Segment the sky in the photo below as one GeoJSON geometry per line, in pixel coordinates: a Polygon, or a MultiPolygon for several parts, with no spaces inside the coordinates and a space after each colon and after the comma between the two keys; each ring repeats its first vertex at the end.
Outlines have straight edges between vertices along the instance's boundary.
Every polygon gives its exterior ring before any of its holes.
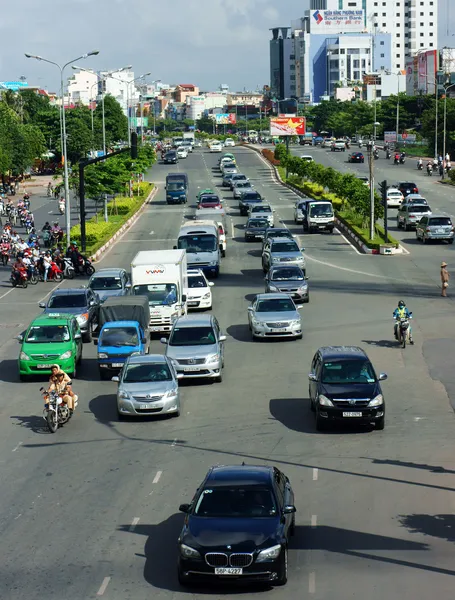
{"type": "MultiPolygon", "coordinates": [[[[29,83],[54,91],[58,89],[59,75],[57,68],[42,62],[25,58],[23,53],[37,54],[61,64],[69,61],[93,49],[99,49],[100,55],[79,62],[84,66],[96,70],[110,70],[131,64],[136,75],[151,71],[150,80],[160,79],[168,84],[193,83],[203,90],[215,90],[222,83],[228,84],[231,90],[255,89],[269,83],[269,42],[271,35],[269,28],[277,26],[289,26],[292,20],[301,17],[309,4],[308,0],[48,0],[44,3],[33,0],[12,0],[2,12],[0,23],[1,52],[0,57],[0,81],[13,81],[24,75],[29,83]]],[[[441,19],[439,46],[455,46],[455,7],[455,0],[438,0],[441,19]]]]}
{"type": "Polygon", "coordinates": [[[147,80],[161,79],[165,83],[193,83],[204,90],[215,89],[222,83],[228,84],[231,90],[255,89],[269,83],[269,27],[289,25],[291,20],[303,15],[306,0],[47,0],[43,3],[36,0],[12,0],[2,12],[0,23],[0,81],[14,81],[24,75],[30,85],[36,85],[54,91],[58,89],[59,73],[56,67],[23,57],[25,52],[42,56],[57,63],[63,64],[94,49],[99,49],[100,55],[80,61],[84,67],[99,70],[109,70],[131,64],[136,75],[151,71],[152,75],[147,80]]]}

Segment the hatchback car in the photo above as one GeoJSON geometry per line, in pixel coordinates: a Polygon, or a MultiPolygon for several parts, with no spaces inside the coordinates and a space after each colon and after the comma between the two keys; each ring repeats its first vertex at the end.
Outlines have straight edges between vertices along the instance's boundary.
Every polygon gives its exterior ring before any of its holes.
{"type": "Polygon", "coordinates": [[[240,216],[248,216],[249,206],[253,204],[257,204],[262,203],[263,199],[260,193],[256,191],[248,192],[241,195],[239,202],[240,216]]]}
{"type": "Polygon", "coordinates": [[[388,189],[387,190],[387,207],[390,208],[400,207],[404,199],[404,197],[401,191],[395,188],[390,188],[388,189]]]}
{"type": "Polygon", "coordinates": [[[222,382],[222,370],[224,366],[224,343],[227,337],[222,334],[217,319],[211,315],[187,315],[176,320],[172,328],[169,339],[163,337],[160,341],[166,345],[165,355],[173,362],[177,372],[183,374],[185,378],[209,378],[218,382],[222,382]]]}
{"type": "Polygon", "coordinates": [[[302,302],[309,303],[308,277],[306,275],[304,270],[297,266],[275,266],[270,268],[265,278],[265,293],[275,293],[279,292],[289,294],[295,302],[302,302]]]}
{"type": "Polygon", "coordinates": [[[202,270],[198,269],[188,269],[187,273],[188,279],[188,287],[186,291],[187,301],[186,303],[188,310],[203,309],[211,310],[212,306],[212,293],[210,288],[214,286],[214,282],[207,280],[202,270]]]}
{"type": "Polygon", "coordinates": [[[314,162],[314,160],[313,156],[309,155],[301,155],[300,158],[302,160],[309,163],[314,162]]]}
{"type": "Polygon", "coordinates": [[[274,210],[269,204],[262,203],[255,205],[249,205],[248,215],[250,218],[257,217],[266,218],[270,227],[274,228],[274,210]]]}
{"type": "Polygon", "coordinates": [[[271,266],[281,265],[283,266],[294,265],[298,266],[301,268],[305,268],[305,259],[301,252],[305,250],[304,248],[300,249],[295,239],[270,238],[264,246],[262,254],[262,267],[265,274],[271,266]]]}
{"type": "Polygon", "coordinates": [[[91,276],[87,287],[97,294],[101,302],[104,302],[108,297],[119,296],[123,296],[128,294],[131,286],[130,284],[128,275],[125,269],[117,268],[105,268],[99,270],[91,276]]]}
{"type": "Polygon", "coordinates": [[[117,397],[117,410],[119,419],[135,416],[145,416],[165,414],[180,415],[180,398],[177,378],[179,378],[170,360],[161,355],[146,355],[144,356],[131,356],[127,359],[119,376],[113,376],[112,381],[118,382],[117,397]]]}
{"type": "Polygon", "coordinates": [[[209,470],[190,503],[180,505],[179,510],[185,514],[184,524],[178,539],[178,579],[180,584],[186,585],[196,580],[213,581],[218,579],[223,582],[227,580],[242,584],[253,581],[282,585],[286,584],[288,575],[288,551],[289,539],[295,532],[295,515],[294,494],[288,477],[276,467],[262,465],[258,466],[241,464],[230,466],[215,466],[209,470]]]}
{"type": "Polygon", "coordinates": [[[346,141],[342,139],[338,139],[338,140],[333,141],[331,145],[331,150],[332,152],[341,151],[345,152],[346,150],[346,141]]]}
{"type": "Polygon", "coordinates": [[[414,182],[406,181],[402,181],[398,183],[396,187],[403,193],[404,197],[405,197],[409,194],[418,194],[419,191],[417,186],[414,182]]]}
{"type": "Polygon", "coordinates": [[[406,231],[416,227],[416,225],[424,215],[431,214],[431,209],[429,205],[409,204],[404,203],[399,209],[397,215],[397,226],[399,229],[402,228],[406,231]]]}
{"type": "Polygon", "coordinates": [[[454,233],[455,229],[451,217],[445,213],[433,214],[424,216],[416,225],[416,238],[424,243],[434,240],[439,240],[446,241],[450,244],[453,244],[454,240],[454,233]]]}
{"type": "Polygon", "coordinates": [[[364,155],[360,152],[354,152],[349,155],[348,160],[349,163],[364,163],[364,155]]]}
{"type": "Polygon", "coordinates": [[[98,320],[98,316],[100,301],[98,294],[89,288],[63,288],[53,290],[47,302],[40,302],[39,306],[44,309],[44,314],[50,315],[57,314],[68,314],[75,317],[79,325],[83,337],[83,341],[87,342],[91,342],[92,331],[98,320]]]}
{"type": "Polygon", "coordinates": [[[249,181],[235,181],[234,179],[234,184],[232,188],[233,194],[234,199],[240,199],[242,195],[242,194],[255,191],[252,185],[249,181]]]}
{"type": "Polygon", "coordinates": [[[178,158],[184,159],[188,157],[189,150],[183,146],[179,146],[176,151],[178,158]]]}
{"type": "Polygon", "coordinates": [[[224,143],[225,147],[235,147],[235,143],[234,139],[230,138],[226,138],[225,142],[224,143]]]}
{"type": "Polygon", "coordinates": [[[171,150],[167,152],[166,152],[163,158],[164,165],[165,164],[176,164],[178,161],[178,156],[176,151],[175,150],[171,150]]]}
{"type": "Polygon", "coordinates": [[[384,429],[385,421],[385,404],[380,382],[388,378],[384,372],[377,377],[374,368],[365,352],[359,347],[332,346],[319,348],[313,359],[309,376],[309,394],[311,409],[316,414],[316,427],[318,431],[324,430],[330,422],[356,422],[366,424],[374,424],[375,428],[380,430],[384,429]]]}
{"type": "Polygon", "coordinates": [[[270,227],[268,220],[265,218],[254,216],[249,218],[245,227],[245,241],[247,242],[259,240],[262,240],[266,231],[270,227]]]}
{"type": "Polygon", "coordinates": [[[279,293],[266,293],[264,294],[258,294],[248,309],[248,314],[249,328],[252,334],[253,339],[274,337],[277,338],[302,338],[302,327],[301,320],[297,307],[289,294],[279,293]]]}
{"type": "Polygon", "coordinates": [[[249,180],[247,176],[241,173],[236,172],[233,176],[230,181],[230,187],[232,191],[233,189],[238,182],[242,182],[249,183],[249,180]]]}
{"type": "Polygon", "coordinates": [[[265,232],[262,244],[262,253],[266,244],[271,238],[275,238],[288,239],[294,240],[294,237],[290,230],[286,228],[270,228],[265,232]]]}

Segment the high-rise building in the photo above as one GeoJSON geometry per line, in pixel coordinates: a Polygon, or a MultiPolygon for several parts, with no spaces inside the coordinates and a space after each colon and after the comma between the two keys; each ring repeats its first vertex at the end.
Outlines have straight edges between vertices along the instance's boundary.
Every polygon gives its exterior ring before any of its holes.
{"type": "Polygon", "coordinates": [[[290,27],[278,27],[272,29],[272,40],[270,40],[270,86],[272,96],[278,99],[282,99],[295,96],[296,92],[295,60],[294,47],[294,40],[289,34],[290,27]]]}

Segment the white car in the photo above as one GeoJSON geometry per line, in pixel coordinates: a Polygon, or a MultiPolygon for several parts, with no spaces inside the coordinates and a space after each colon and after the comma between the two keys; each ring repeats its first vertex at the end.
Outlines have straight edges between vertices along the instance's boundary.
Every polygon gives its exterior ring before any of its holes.
{"type": "Polygon", "coordinates": [[[191,140],[184,140],[181,144],[180,146],[186,148],[189,153],[192,152],[193,152],[193,141],[191,140]]]}
{"type": "Polygon", "coordinates": [[[188,287],[186,291],[188,310],[204,309],[208,310],[212,308],[212,294],[211,287],[215,284],[211,281],[208,281],[201,269],[187,269],[188,283],[188,287]]]}
{"type": "Polygon", "coordinates": [[[404,199],[404,197],[401,191],[395,188],[389,188],[387,191],[387,206],[390,208],[397,207],[398,209],[401,205],[404,199]]]}
{"type": "Polygon", "coordinates": [[[223,147],[221,143],[219,142],[213,142],[210,146],[210,152],[222,152],[223,147]]]}
{"type": "Polygon", "coordinates": [[[176,150],[178,158],[187,158],[188,154],[188,150],[185,147],[182,146],[178,147],[177,150],[176,150]]]}
{"type": "Polygon", "coordinates": [[[248,212],[248,218],[266,218],[270,227],[274,227],[274,210],[269,204],[261,203],[256,204],[250,204],[248,212]]]}
{"type": "Polygon", "coordinates": [[[305,161],[308,162],[314,162],[314,160],[312,156],[310,155],[302,155],[301,154],[300,159],[305,161]]]}
{"type": "Polygon", "coordinates": [[[235,141],[231,138],[226,138],[226,139],[224,143],[225,147],[235,147],[235,141]]]}

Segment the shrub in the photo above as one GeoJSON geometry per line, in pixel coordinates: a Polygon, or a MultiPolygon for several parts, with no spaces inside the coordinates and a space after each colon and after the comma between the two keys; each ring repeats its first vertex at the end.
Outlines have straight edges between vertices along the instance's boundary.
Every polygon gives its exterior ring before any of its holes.
{"type": "Polygon", "coordinates": [[[288,154],[287,149],[285,144],[280,143],[276,145],[274,152],[274,158],[279,161],[281,161],[286,158],[288,154]]]}
{"type": "MultiPolygon", "coordinates": [[[[101,239],[105,238],[114,233],[116,225],[117,224],[101,221],[97,223],[90,221],[86,222],[86,240],[87,246],[91,246],[99,242],[101,239]]],[[[80,243],[81,239],[80,225],[79,224],[71,228],[71,239],[80,243]]]]}
{"type": "Polygon", "coordinates": [[[455,184],[455,170],[453,170],[451,169],[448,174],[450,181],[455,184]]]}

